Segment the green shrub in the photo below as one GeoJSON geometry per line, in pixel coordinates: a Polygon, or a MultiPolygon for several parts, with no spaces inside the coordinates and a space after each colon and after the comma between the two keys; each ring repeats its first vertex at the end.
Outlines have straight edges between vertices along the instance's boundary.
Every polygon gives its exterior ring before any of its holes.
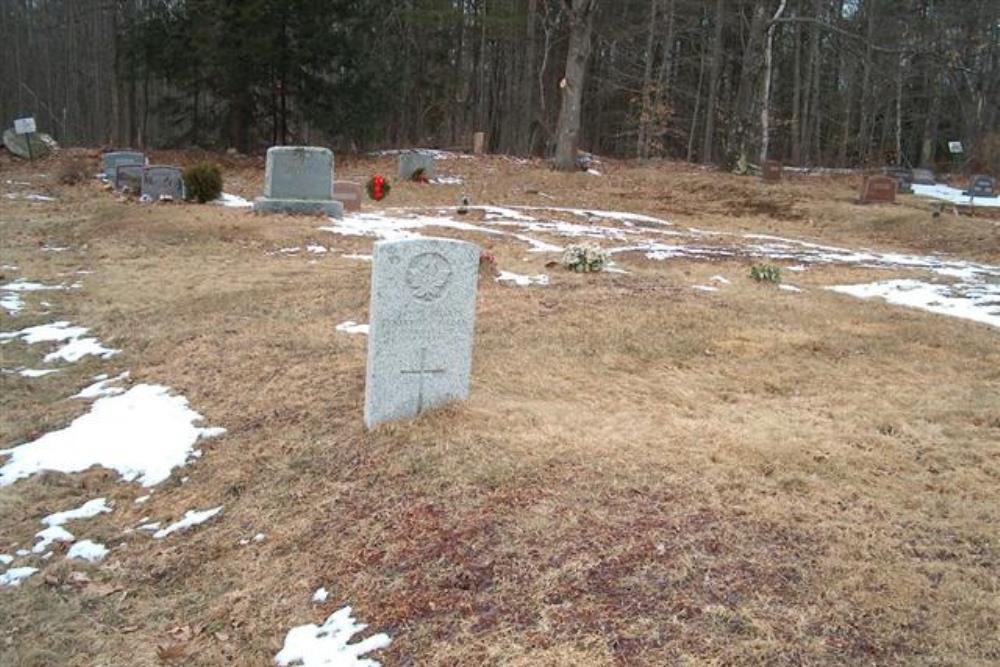
{"type": "Polygon", "coordinates": [[[218,166],[208,163],[201,163],[185,169],[183,176],[187,198],[192,199],[200,203],[204,203],[215,200],[222,194],[223,186],[223,180],[221,172],[218,166]]]}
{"type": "Polygon", "coordinates": [[[608,252],[592,242],[578,245],[569,245],[564,252],[560,263],[566,268],[578,272],[601,272],[611,259],[608,252]]]}
{"type": "Polygon", "coordinates": [[[750,272],[750,277],[759,282],[767,282],[777,284],[781,283],[781,272],[780,267],[772,264],[759,264],[751,267],[750,272]]]}

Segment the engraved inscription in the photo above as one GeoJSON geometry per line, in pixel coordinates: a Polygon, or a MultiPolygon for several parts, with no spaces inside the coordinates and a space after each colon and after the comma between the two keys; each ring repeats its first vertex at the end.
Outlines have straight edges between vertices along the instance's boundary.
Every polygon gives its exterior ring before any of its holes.
{"type": "Polygon", "coordinates": [[[451,280],[453,273],[452,267],[446,258],[438,253],[422,253],[412,258],[406,270],[406,283],[412,294],[417,300],[425,302],[433,302],[442,296],[451,280]]]}

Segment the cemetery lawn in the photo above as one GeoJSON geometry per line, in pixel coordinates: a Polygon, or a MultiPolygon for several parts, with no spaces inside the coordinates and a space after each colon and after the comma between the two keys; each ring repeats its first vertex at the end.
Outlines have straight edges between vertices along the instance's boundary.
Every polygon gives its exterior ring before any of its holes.
{"type": "MultiPolygon", "coordinates": [[[[2,283],[23,277],[52,284],[82,280],[80,289],[26,293],[18,316],[0,310],[0,332],[63,319],[87,327],[119,355],[103,361],[90,356],[42,378],[0,374],[0,449],[66,426],[89,408],[73,395],[100,373],[131,372],[129,382],[168,385],[225,435],[198,443],[204,454],[149,492],[101,467],[74,474],[42,473],[0,489],[0,555],[31,545],[41,517],[103,495],[114,510],[71,525],[112,550],[99,566],[66,560],[63,546],[18,588],[0,588],[0,665],[271,665],[289,629],[350,605],[369,633],[386,632],[393,644],[368,656],[387,665],[988,665],[1000,660],[1000,328],[829,292],[824,286],[894,278],[894,271],[825,263],[785,276],[802,294],[750,281],[748,258],[650,260],[636,252],[615,257],[629,273],[569,274],[513,238],[431,228],[420,233],[471,240],[495,253],[501,269],[551,277],[548,286],[516,287],[480,280],[470,401],[368,432],[362,426],[366,337],[333,329],[345,321],[366,322],[370,264],[344,255],[370,254],[372,239],[321,232],[319,217],[256,217],[244,210],[215,206],[122,204],[96,184],[58,186],[55,159],[34,165],[0,163],[0,180],[32,182],[18,191],[52,195],[55,202],[0,197],[2,283]],[[144,517],[170,524],[190,510],[219,507],[222,513],[206,524],[159,540],[134,529],[144,517]],[[717,292],[698,291],[716,275],[731,281],[717,292]],[[331,593],[326,603],[309,602],[320,586],[331,593]]],[[[903,195],[896,205],[856,206],[858,177],[802,176],[775,184],[679,165],[601,164],[601,176],[552,174],[543,164],[484,158],[438,161],[443,172],[464,177],[466,185],[394,184],[387,206],[452,206],[463,191],[476,203],[591,208],[649,214],[682,226],[782,236],[842,247],[960,258],[1000,265],[1000,225],[997,218],[939,215],[933,201],[903,195]]],[[[226,191],[251,198],[261,192],[262,159],[226,158],[226,191]]],[[[337,177],[363,181],[377,170],[392,176],[394,159],[337,156],[337,177]]],[[[0,347],[0,368],[39,368],[38,347],[15,342],[0,347]]],[[[163,153],[157,163],[190,164],[198,154],[163,153]]]]}

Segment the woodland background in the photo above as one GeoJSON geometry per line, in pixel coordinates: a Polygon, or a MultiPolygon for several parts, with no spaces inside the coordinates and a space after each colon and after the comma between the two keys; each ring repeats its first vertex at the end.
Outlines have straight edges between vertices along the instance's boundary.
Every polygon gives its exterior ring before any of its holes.
{"type": "Polygon", "coordinates": [[[758,162],[767,125],[768,155],[798,165],[859,166],[890,164],[937,166],[949,161],[947,140],[963,141],[974,168],[1000,168],[1000,0],[0,0],[0,115],[5,126],[20,115],[35,115],[41,128],[64,144],[156,148],[196,146],[254,152],[282,143],[322,143],[344,151],[407,146],[468,147],[474,131],[486,131],[491,152],[564,157],[576,148],[616,157],[668,157],[729,166],[758,162]]]}

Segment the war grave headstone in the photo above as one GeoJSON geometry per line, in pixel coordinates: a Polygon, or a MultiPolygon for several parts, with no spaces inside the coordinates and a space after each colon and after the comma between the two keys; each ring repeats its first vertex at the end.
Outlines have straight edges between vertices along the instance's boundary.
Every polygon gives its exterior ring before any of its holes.
{"type": "Polygon", "coordinates": [[[762,179],[766,181],[780,181],[782,176],[782,164],[780,161],[772,160],[766,160],[762,167],[762,179]]]}
{"type": "Polygon", "coordinates": [[[911,177],[912,184],[925,185],[936,185],[936,178],[934,173],[932,170],[924,168],[916,168],[912,170],[912,179],[911,177]]]}
{"type": "Polygon", "coordinates": [[[908,194],[912,194],[912,174],[911,170],[898,167],[891,167],[883,169],[883,174],[889,176],[897,181],[897,192],[908,194]]]}
{"type": "Polygon", "coordinates": [[[333,199],[341,202],[345,211],[352,212],[356,212],[361,210],[363,194],[363,189],[360,184],[350,181],[333,181],[333,199]]]}
{"type": "Polygon", "coordinates": [[[343,216],[343,204],[332,197],[334,157],[330,150],[322,147],[292,146],[271,147],[267,152],[264,195],[254,200],[253,211],[264,213],[320,214],[339,218],[343,216]]]}
{"type": "Polygon", "coordinates": [[[105,178],[110,181],[115,182],[116,176],[115,170],[118,166],[125,165],[136,165],[145,166],[147,163],[145,155],[141,152],[129,151],[114,151],[104,153],[102,157],[104,174],[105,178]]]}
{"type": "Polygon", "coordinates": [[[866,176],[862,184],[861,193],[859,203],[863,204],[874,203],[894,203],[897,186],[896,181],[888,176],[879,175],[866,176]]]}
{"type": "Polygon", "coordinates": [[[398,175],[401,180],[412,180],[415,174],[422,169],[421,176],[424,178],[431,178],[434,174],[434,156],[430,154],[417,151],[406,151],[399,155],[398,175]]]}
{"type": "Polygon", "coordinates": [[[988,175],[975,175],[970,180],[970,188],[962,194],[974,197],[989,198],[993,198],[997,196],[995,179],[988,175]]]}
{"type": "MultiPolygon", "coordinates": [[[[141,193],[143,197],[148,197],[154,201],[165,199],[180,201],[184,200],[184,184],[182,170],[176,167],[168,166],[149,166],[142,169],[141,184],[141,193]]],[[[119,172],[123,167],[118,167],[119,172]]]]}
{"type": "Polygon", "coordinates": [[[142,177],[145,166],[137,164],[125,164],[116,167],[113,182],[116,190],[121,190],[127,187],[132,194],[139,195],[141,191],[142,177]]]}
{"type": "Polygon", "coordinates": [[[377,242],[374,247],[369,312],[370,329],[368,343],[364,420],[368,429],[387,421],[415,416],[450,401],[467,399],[469,393],[476,296],[480,250],[475,244],[451,239],[417,238],[377,242]]]}

